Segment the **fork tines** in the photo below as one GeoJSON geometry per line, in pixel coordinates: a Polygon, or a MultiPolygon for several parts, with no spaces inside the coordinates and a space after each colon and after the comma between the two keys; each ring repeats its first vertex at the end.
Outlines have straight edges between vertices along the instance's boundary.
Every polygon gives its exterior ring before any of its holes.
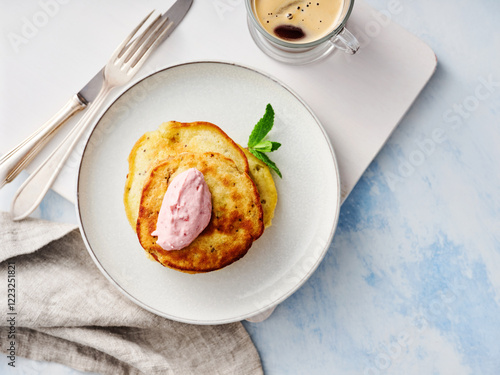
{"type": "Polygon", "coordinates": [[[125,62],[128,67],[134,68],[143,57],[147,58],[154,49],[155,45],[159,43],[172,24],[171,22],[167,24],[169,18],[161,14],[153,17],[153,19],[149,26],[140,34],[132,40],[132,39],[142,27],[152,16],[155,11],[151,11],[146,17],[131,33],[116,50],[121,50],[117,57],[125,62]]]}

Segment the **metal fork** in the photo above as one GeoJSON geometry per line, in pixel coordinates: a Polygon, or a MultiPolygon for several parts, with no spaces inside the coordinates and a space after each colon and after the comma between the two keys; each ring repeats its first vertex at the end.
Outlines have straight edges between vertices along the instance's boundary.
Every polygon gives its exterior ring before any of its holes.
{"type": "Polygon", "coordinates": [[[22,220],[34,211],[52,185],[78,141],[102,106],[107,96],[114,88],[125,85],[132,79],[150,55],[158,45],[173,23],[167,18],[162,19],[160,15],[156,16],[148,27],[131,42],[132,39],[146,22],[152,17],[152,11],[116,49],[103,70],[104,81],[100,91],[95,100],[90,104],[85,113],[71,131],[57,147],[29,177],[21,186],[14,196],[11,208],[11,213],[13,220],[22,220]]]}

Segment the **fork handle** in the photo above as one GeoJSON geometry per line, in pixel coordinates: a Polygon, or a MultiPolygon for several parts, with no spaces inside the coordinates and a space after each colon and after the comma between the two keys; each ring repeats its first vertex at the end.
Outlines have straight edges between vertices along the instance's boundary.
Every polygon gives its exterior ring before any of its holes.
{"type": "Polygon", "coordinates": [[[82,100],[76,93],[61,109],[38,129],[23,141],[3,156],[0,159],[0,188],[11,181],[27,166],[43,147],[53,136],[63,123],[76,113],[86,107],[87,103],[82,100]]]}
{"type": "Polygon", "coordinates": [[[11,213],[13,220],[21,220],[25,218],[34,211],[52,185],[78,141],[95,115],[99,110],[104,102],[107,95],[113,88],[105,84],[101,89],[95,100],[91,103],[84,114],[79,121],[56,148],[28,178],[20,187],[14,196],[11,208],[11,213]]]}

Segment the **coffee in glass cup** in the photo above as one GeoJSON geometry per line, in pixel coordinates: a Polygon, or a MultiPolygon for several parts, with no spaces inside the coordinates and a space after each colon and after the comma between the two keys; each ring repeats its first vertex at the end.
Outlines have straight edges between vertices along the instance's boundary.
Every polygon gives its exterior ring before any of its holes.
{"type": "Polygon", "coordinates": [[[314,1],[300,0],[246,0],[250,33],[257,44],[266,54],[280,61],[296,64],[303,64],[318,60],[326,56],[336,48],[352,54],[358,50],[359,44],[355,37],[345,29],[345,24],[352,10],[354,0],[318,0],[314,1]]]}

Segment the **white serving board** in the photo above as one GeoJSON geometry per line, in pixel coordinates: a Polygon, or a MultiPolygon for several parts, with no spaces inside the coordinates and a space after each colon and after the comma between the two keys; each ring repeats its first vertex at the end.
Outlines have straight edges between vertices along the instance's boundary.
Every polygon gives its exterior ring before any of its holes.
{"type": "MultiPolygon", "coordinates": [[[[244,2],[231,0],[195,1],[183,22],[153,56],[137,79],[161,68],[188,61],[215,60],[234,62],[252,67],[267,73],[285,83],[309,104],[326,130],[335,149],[340,170],[342,194],[344,200],[383,145],[434,72],[437,62],[433,51],[423,42],[390,20],[390,8],[381,15],[361,0],[357,0],[348,27],[360,40],[361,47],[357,55],[349,56],[339,51],[320,62],[305,66],[291,66],[274,61],[265,55],[254,45],[247,28],[244,2]]],[[[52,10],[52,15],[35,0],[10,3],[2,15],[2,30],[5,37],[0,42],[2,52],[0,98],[0,151],[5,152],[32,132],[54,113],[100,69],[116,46],[148,10],[155,7],[161,10],[167,9],[173,1],[152,0],[143,2],[90,0],[86,2],[65,2],[52,10]],[[30,23],[38,22],[31,34],[26,34],[30,23]],[[17,36],[25,39],[21,44],[17,36]],[[48,17],[40,16],[44,11],[48,17]]],[[[75,200],[74,186],[79,154],[75,153],[52,188],[71,201],[75,200]]],[[[77,115],[54,140],[60,139],[77,120],[77,115]]],[[[27,171],[36,167],[35,162],[27,171]]]]}

